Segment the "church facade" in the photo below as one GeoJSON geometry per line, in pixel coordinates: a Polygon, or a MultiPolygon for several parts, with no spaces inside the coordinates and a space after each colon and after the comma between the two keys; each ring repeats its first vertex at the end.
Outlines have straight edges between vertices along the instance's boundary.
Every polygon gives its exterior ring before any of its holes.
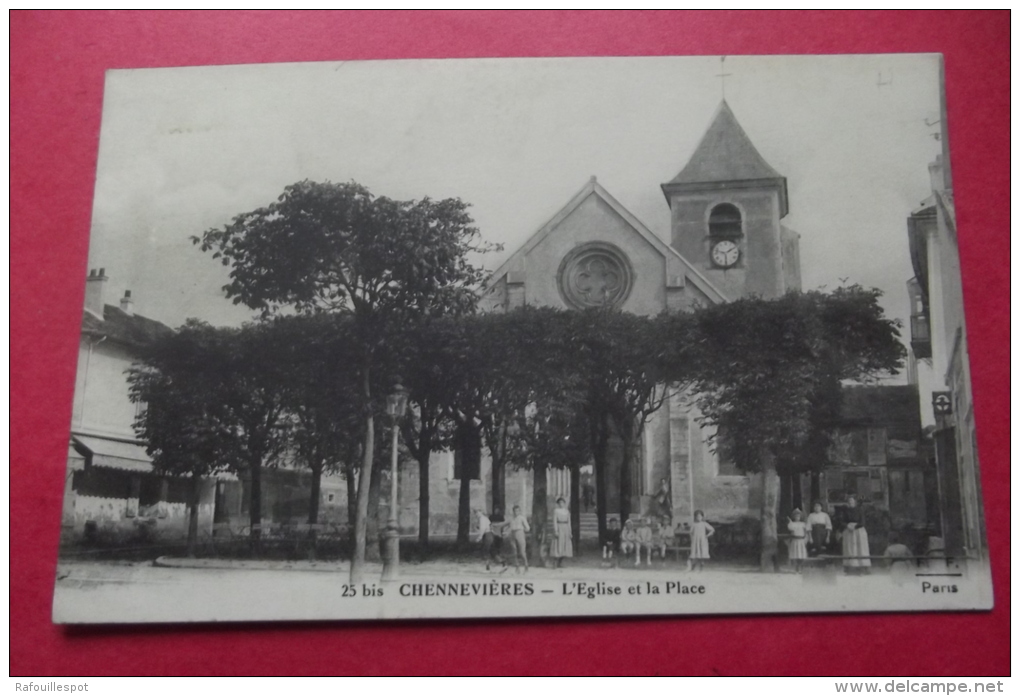
{"type": "MultiPolygon", "coordinates": [[[[671,220],[671,238],[668,244],[657,236],[592,177],[571,200],[503,263],[488,283],[482,307],[488,311],[505,311],[527,304],[571,309],[607,305],[640,315],[653,315],[666,311],[683,311],[710,303],[722,303],[750,295],[771,298],[800,288],[799,236],[781,223],[788,211],[787,180],[765,161],[737,120],[729,105],[723,100],[689,161],[674,178],[661,185],[671,220]]],[[[645,429],[633,475],[631,510],[645,512],[665,479],[670,489],[674,518],[689,521],[695,509],[702,509],[713,522],[734,522],[759,515],[761,487],[758,477],[744,475],[712,452],[710,429],[700,426],[693,408],[674,398],[655,413],[645,429]]],[[[507,504],[528,507],[527,482],[516,482],[516,473],[507,484],[507,504]],[[513,494],[520,487],[521,499],[513,494]]],[[[567,492],[568,472],[551,472],[550,496],[567,492]]],[[[609,485],[617,487],[618,475],[613,475],[621,452],[616,451],[610,462],[609,485]]],[[[607,490],[611,513],[617,512],[618,490],[607,490]]]]}

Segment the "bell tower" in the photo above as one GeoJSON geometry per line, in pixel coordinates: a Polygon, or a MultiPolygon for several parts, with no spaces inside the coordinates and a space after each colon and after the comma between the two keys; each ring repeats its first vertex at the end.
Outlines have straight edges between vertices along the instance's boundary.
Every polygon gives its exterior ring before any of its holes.
{"type": "Polygon", "coordinates": [[[788,214],[787,180],[764,160],[738,122],[727,102],[722,100],[709,127],[685,167],[671,181],[660,185],[671,210],[672,246],[730,299],[754,295],[771,298],[800,288],[799,235],[783,226],[780,221],[788,214]]]}

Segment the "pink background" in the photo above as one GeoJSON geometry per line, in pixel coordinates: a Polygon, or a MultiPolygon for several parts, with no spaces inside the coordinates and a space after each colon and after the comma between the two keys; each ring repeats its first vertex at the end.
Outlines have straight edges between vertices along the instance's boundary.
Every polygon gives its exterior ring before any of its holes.
{"type": "Polygon", "coordinates": [[[1010,32],[1008,12],[695,12],[349,13],[11,12],[11,27],[11,675],[106,674],[651,673],[666,674],[1009,674],[1009,260],[1010,32]],[[106,69],[274,62],[436,57],[680,55],[941,52],[945,55],[952,159],[989,541],[993,560],[996,606],[991,613],[412,623],[241,625],[64,629],[50,622],[68,428],[82,303],[104,78],[106,69]]]}

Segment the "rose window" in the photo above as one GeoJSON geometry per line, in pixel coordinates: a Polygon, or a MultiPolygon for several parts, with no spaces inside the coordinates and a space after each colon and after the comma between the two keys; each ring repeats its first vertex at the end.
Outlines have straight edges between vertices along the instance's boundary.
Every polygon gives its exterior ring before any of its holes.
{"type": "Polygon", "coordinates": [[[600,307],[620,307],[628,297],[632,284],[633,274],[626,256],[615,246],[603,243],[590,243],[577,248],[568,254],[561,265],[559,275],[559,284],[561,295],[568,305],[577,308],[600,307]]]}

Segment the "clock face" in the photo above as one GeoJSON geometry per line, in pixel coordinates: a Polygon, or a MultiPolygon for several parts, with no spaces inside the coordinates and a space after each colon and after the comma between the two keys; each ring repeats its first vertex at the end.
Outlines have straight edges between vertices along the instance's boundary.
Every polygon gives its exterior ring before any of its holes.
{"type": "Polygon", "coordinates": [[[735,265],[740,257],[740,250],[735,242],[727,240],[716,242],[711,250],[711,257],[714,264],[719,267],[724,268],[729,268],[735,265]]]}

